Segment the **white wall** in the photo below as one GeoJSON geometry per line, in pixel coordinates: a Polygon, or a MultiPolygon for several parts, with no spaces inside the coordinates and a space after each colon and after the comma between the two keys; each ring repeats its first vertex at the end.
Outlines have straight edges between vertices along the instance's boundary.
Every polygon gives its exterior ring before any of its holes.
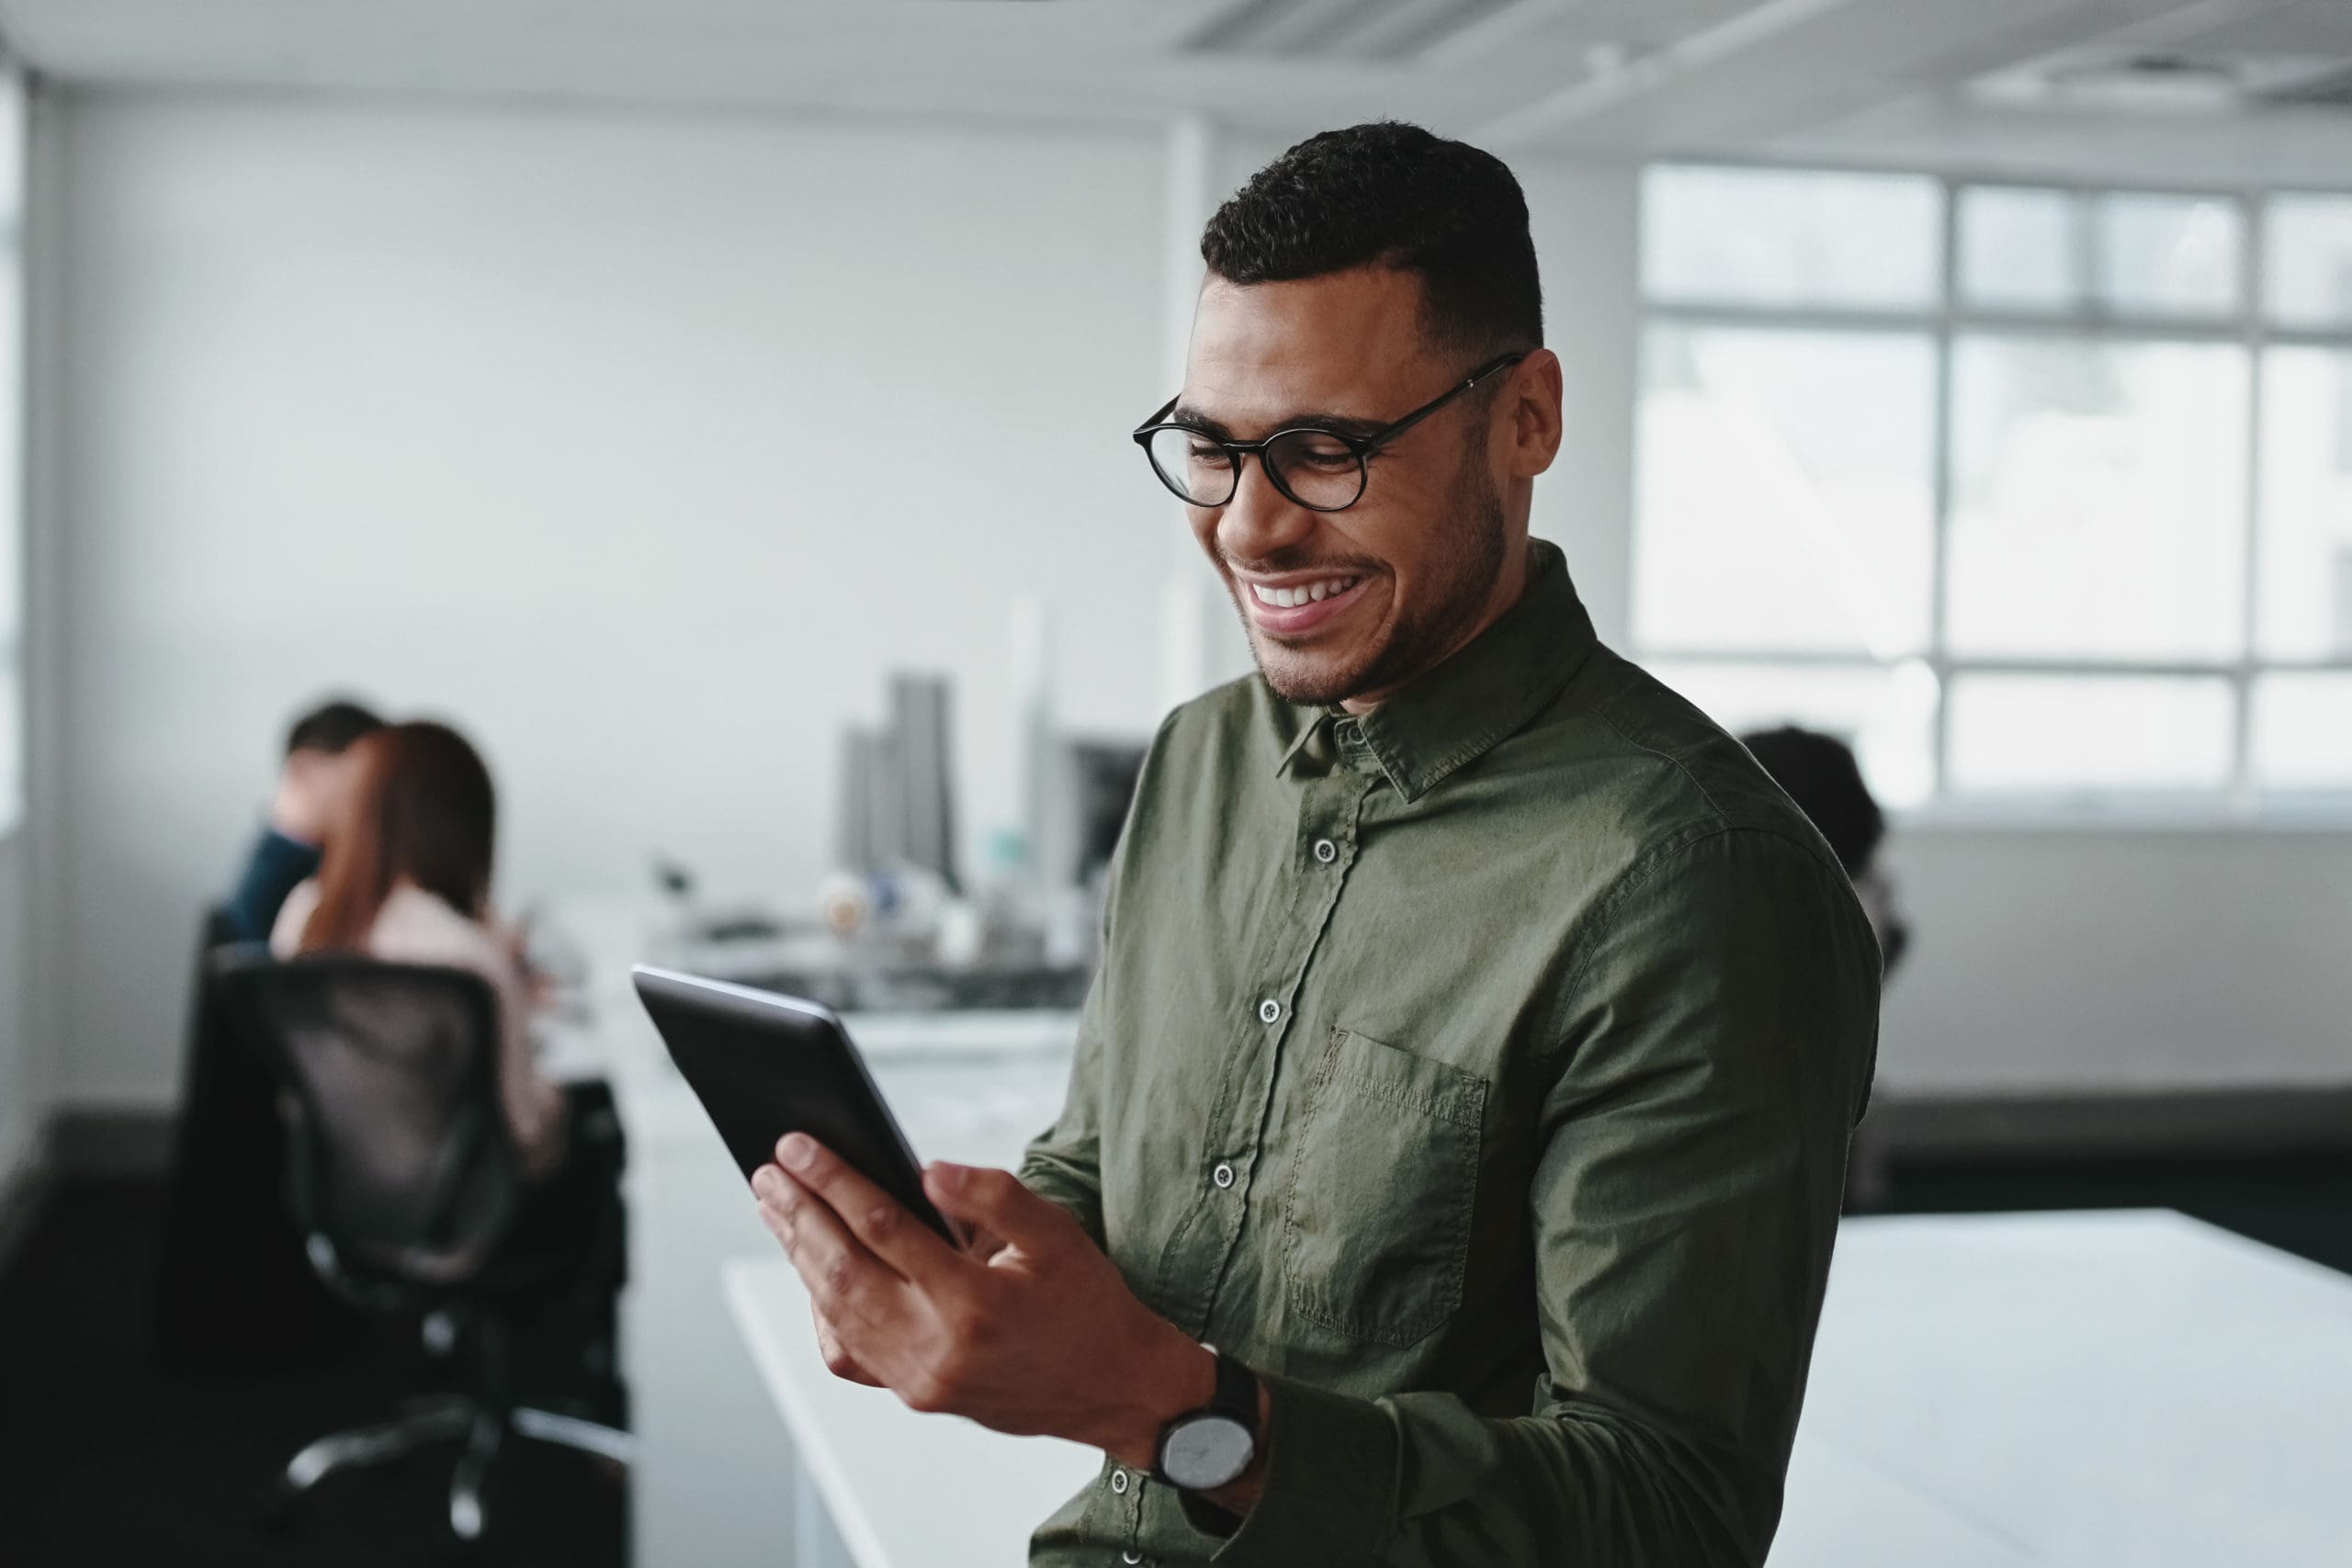
{"type": "Polygon", "coordinates": [[[1889,1088],[2087,1087],[2188,1082],[2352,1083],[2352,832],[2317,829],[2053,829],[1897,825],[1889,853],[1917,929],[1914,950],[1888,990],[1880,1075],[1889,1088]]]}
{"type": "Polygon", "coordinates": [[[967,829],[1014,818],[1007,604],[1022,592],[1046,595],[1058,617],[1065,713],[1079,725],[1147,734],[1157,716],[1153,602],[1166,520],[1124,434],[1158,400],[1159,151],[1151,140],[661,118],[610,119],[103,95],[74,100],[66,131],[71,367],[66,395],[70,1030],[63,1090],[76,1103],[167,1100],[194,921],[254,821],[284,716],[329,685],[457,717],[481,739],[503,786],[506,898],[641,885],[656,848],[684,857],[721,887],[803,889],[824,869],[838,728],[878,706],[885,670],[901,664],[955,671],[967,829]]]}

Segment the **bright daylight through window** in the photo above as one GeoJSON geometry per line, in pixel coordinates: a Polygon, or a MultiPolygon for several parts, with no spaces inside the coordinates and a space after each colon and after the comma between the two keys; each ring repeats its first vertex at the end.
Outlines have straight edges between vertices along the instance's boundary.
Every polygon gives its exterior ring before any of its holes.
{"type": "Polygon", "coordinates": [[[1643,270],[1647,310],[1639,422],[1634,637],[1644,661],[1732,729],[1792,721],[1847,736],[1881,796],[1902,806],[1944,797],[2073,801],[2170,798],[2218,807],[2352,792],[2352,197],[2078,191],[1895,175],[1665,165],[1645,179],[1643,270]]]}
{"type": "Polygon", "coordinates": [[[22,818],[25,794],[24,598],[25,531],[23,468],[24,387],[24,225],[26,103],[21,73],[0,65],[0,835],[12,831],[22,818]]]}

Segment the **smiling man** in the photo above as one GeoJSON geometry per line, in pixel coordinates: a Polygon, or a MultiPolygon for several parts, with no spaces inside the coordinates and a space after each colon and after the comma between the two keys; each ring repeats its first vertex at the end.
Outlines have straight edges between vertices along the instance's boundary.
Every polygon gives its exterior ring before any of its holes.
{"type": "Polygon", "coordinates": [[[1528,536],[1532,487],[1561,441],[1561,365],[1543,342],[1538,273],[1519,186],[1494,157],[1408,126],[1382,123],[1310,138],[1259,174],[1215,215],[1183,390],[1135,434],[1237,602],[1261,671],[1177,709],[1157,736],[1112,873],[1103,966],[1087,1004],[1066,1106],[1019,1174],[934,1165],[926,1190],[976,1235],[954,1251],[820,1147],[788,1138],[754,1182],[765,1218],[810,1286],[830,1364],[930,1409],[1100,1447],[1101,1476],[1036,1534],[1035,1563],[1758,1564],[1771,1541],[1837,1222],[1848,1143],[1874,1062],[1879,954],[1837,859],[1750,758],[1701,714],[1597,642],[1557,549],[1528,536]]]}

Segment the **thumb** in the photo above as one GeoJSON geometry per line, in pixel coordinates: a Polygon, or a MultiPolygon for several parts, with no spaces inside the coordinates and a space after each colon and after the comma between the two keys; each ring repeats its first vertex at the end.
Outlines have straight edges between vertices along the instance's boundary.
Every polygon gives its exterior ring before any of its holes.
{"type": "Polygon", "coordinates": [[[947,1216],[978,1227],[1023,1250],[1032,1252],[1058,1240],[1069,1220],[1057,1206],[1030,1191],[1011,1171],[934,1161],[924,1172],[924,1190],[933,1201],[947,1216]]]}

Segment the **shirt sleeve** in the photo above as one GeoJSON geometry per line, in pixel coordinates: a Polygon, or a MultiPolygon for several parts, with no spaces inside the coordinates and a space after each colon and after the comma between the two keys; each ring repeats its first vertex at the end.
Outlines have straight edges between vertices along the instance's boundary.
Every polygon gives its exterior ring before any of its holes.
{"type": "Polygon", "coordinates": [[[1106,869],[1101,937],[1102,957],[1083,1004],[1064,1105],[1054,1124],[1029,1144],[1017,1176],[1031,1190],[1070,1212],[1099,1247],[1107,1248],[1102,1207],[1101,1093],[1105,1021],[1112,1012],[1109,992],[1116,973],[1114,939],[1124,923],[1119,914],[1122,888],[1134,884],[1127,868],[1149,833],[1156,793],[1176,714],[1170,714],[1161,724],[1147,753],[1125,823],[1106,869]]]}
{"type": "Polygon", "coordinates": [[[1452,1394],[1408,1393],[1366,1401],[1270,1376],[1269,1449],[1261,1497],[1214,1560],[1238,1565],[1370,1560],[1392,1564],[1589,1563],[1761,1564],[1772,1539],[1840,1208],[1847,1148],[1875,1063],[1879,964],[1875,943],[1842,874],[1797,837],[1733,829],[1655,851],[1611,888],[1572,960],[1530,1201],[1538,1314],[1547,1364],[1528,1416],[1484,1418],[1452,1394]]]}
{"type": "Polygon", "coordinates": [[[321,860],[318,849],[266,826],[253,845],[235,886],[221,908],[239,941],[260,942],[270,940],[275,923],[291,890],[316,873],[321,860]]]}
{"type": "Polygon", "coordinates": [[[1106,1246],[1102,1201],[1099,1102],[1101,1038],[1093,1024],[1102,981],[1098,973],[1081,1016],[1080,1032],[1064,1104],[1054,1124],[1028,1145],[1018,1176],[1031,1190],[1065,1209],[1076,1218],[1100,1248],[1106,1246]]]}

